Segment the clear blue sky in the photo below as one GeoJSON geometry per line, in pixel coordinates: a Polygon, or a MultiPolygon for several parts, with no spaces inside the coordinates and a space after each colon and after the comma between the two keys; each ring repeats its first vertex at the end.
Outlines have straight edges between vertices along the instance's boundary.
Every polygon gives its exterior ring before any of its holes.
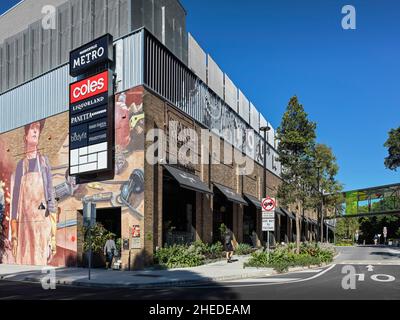
{"type": "Polygon", "coordinates": [[[399,182],[400,174],[385,169],[383,162],[387,152],[383,146],[389,129],[400,126],[400,0],[345,0],[251,0],[247,1],[231,0],[181,0],[188,12],[187,27],[200,44],[276,128],[279,124],[288,101],[293,94],[298,96],[311,120],[317,122],[318,142],[327,144],[332,147],[340,167],[339,179],[345,184],[345,190],[399,182]],[[341,10],[345,4],[355,5],[357,15],[357,30],[343,30],[341,26],[342,15],[341,10]]]}
{"type": "MultiPolygon", "coordinates": [[[[296,93],[311,119],[317,123],[318,142],[330,145],[337,157],[340,168],[339,178],[349,189],[400,182],[400,174],[384,169],[383,160],[387,152],[383,146],[389,129],[400,126],[400,107],[399,103],[400,83],[400,1],[396,0],[251,0],[247,1],[231,0],[181,0],[188,12],[187,27],[201,45],[246,95],[263,113],[274,127],[278,127],[289,98],[296,93]],[[357,30],[343,30],[341,26],[341,8],[347,4],[354,5],[357,11],[357,30]]],[[[0,1],[0,13],[19,1],[0,1]]]]}

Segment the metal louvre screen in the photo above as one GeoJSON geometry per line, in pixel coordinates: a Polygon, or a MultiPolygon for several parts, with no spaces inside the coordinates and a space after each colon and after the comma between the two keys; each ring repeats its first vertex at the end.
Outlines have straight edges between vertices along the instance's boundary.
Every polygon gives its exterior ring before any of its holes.
{"type": "Polygon", "coordinates": [[[133,30],[132,25],[132,19],[131,15],[132,9],[132,2],[136,2],[135,1],[129,0],[119,0],[119,36],[123,36],[127,34],[133,30]]]}
{"type": "Polygon", "coordinates": [[[85,43],[90,42],[93,38],[93,23],[92,4],[92,0],[83,0],[82,3],[82,34],[83,38],[82,39],[82,43],[85,43]]]}
{"type": "Polygon", "coordinates": [[[117,0],[108,0],[107,9],[107,30],[114,38],[114,39],[118,38],[120,34],[119,31],[119,1],[117,0]]]}
{"type": "Polygon", "coordinates": [[[67,62],[69,58],[69,52],[71,49],[71,24],[70,11],[69,2],[59,7],[58,14],[59,37],[60,55],[60,62],[63,63],[67,62]]]}
{"type": "Polygon", "coordinates": [[[94,8],[94,38],[97,38],[106,33],[106,24],[107,22],[106,17],[106,13],[107,9],[106,0],[96,0],[93,2],[94,8]]]}
{"type": "Polygon", "coordinates": [[[0,44],[0,92],[2,91],[3,87],[3,83],[4,79],[6,79],[4,74],[5,72],[5,64],[3,60],[4,60],[4,48],[3,50],[4,45],[2,44],[0,44]]]}
{"type": "Polygon", "coordinates": [[[211,57],[212,56],[208,55],[208,86],[223,99],[224,95],[224,74],[215,62],[211,57]]]}
{"type": "Polygon", "coordinates": [[[83,24],[82,17],[82,0],[71,0],[70,3],[71,7],[72,21],[72,49],[73,49],[77,48],[83,44],[82,39],[82,22],[83,24]]]}
{"type": "Polygon", "coordinates": [[[40,23],[35,23],[30,26],[30,45],[32,49],[32,77],[36,77],[40,75],[41,71],[40,46],[41,42],[40,37],[40,33],[42,29],[40,23]]]}
{"type": "Polygon", "coordinates": [[[23,61],[24,55],[24,40],[23,33],[20,33],[16,35],[16,52],[17,50],[16,57],[16,84],[20,83],[24,81],[24,59],[23,61]]]}
{"type": "Polygon", "coordinates": [[[15,86],[16,82],[15,74],[16,72],[16,59],[15,40],[13,39],[7,46],[8,55],[8,59],[9,79],[9,84],[8,84],[10,87],[15,86]]]}
{"type": "Polygon", "coordinates": [[[207,78],[207,55],[192,36],[193,35],[189,34],[188,39],[188,47],[189,45],[188,52],[189,52],[188,61],[189,68],[204,82],[206,82],[207,78]]]}
{"type": "Polygon", "coordinates": [[[48,72],[51,68],[51,57],[50,59],[51,51],[51,30],[43,30],[42,33],[42,46],[41,50],[42,54],[42,68],[43,72],[48,72]]]}

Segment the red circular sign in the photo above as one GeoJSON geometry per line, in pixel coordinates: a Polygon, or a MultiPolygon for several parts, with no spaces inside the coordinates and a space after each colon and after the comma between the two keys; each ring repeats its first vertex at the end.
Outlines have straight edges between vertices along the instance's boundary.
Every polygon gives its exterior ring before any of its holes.
{"type": "Polygon", "coordinates": [[[275,209],[275,205],[276,205],[274,200],[272,198],[268,197],[267,198],[263,200],[262,205],[263,209],[266,211],[271,211],[275,209]]]}

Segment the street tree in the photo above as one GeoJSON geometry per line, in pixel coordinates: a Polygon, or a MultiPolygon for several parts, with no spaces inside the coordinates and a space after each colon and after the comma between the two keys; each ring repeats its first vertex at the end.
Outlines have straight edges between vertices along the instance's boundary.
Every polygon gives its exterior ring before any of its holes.
{"type": "Polygon", "coordinates": [[[296,235],[297,253],[300,253],[300,215],[304,210],[308,203],[309,195],[309,172],[308,167],[312,159],[315,146],[316,132],[316,124],[308,119],[308,116],[303,107],[299,102],[296,95],[290,99],[280,125],[277,130],[277,140],[279,140],[278,150],[279,160],[282,166],[282,182],[278,189],[278,198],[284,206],[297,203],[299,210],[296,210],[296,235]]]}
{"type": "Polygon", "coordinates": [[[400,166],[400,127],[396,128],[398,129],[394,129],[390,130],[388,139],[387,140],[384,145],[388,150],[388,156],[386,157],[384,162],[386,167],[391,170],[395,170],[396,171],[400,166]]]}
{"type": "Polygon", "coordinates": [[[314,151],[312,160],[309,167],[310,171],[308,176],[310,185],[312,186],[309,198],[310,206],[318,212],[319,230],[319,240],[323,242],[323,220],[328,214],[332,215],[343,201],[343,197],[341,193],[342,189],[342,184],[336,179],[339,169],[336,159],[331,148],[324,144],[316,144],[314,151]]]}

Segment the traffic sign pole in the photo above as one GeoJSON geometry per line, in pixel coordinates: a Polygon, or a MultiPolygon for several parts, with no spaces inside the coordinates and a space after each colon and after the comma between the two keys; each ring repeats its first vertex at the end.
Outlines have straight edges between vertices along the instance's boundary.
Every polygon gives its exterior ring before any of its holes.
{"type": "Polygon", "coordinates": [[[270,252],[270,233],[271,231],[275,231],[275,211],[276,203],[275,199],[267,196],[267,197],[262,200],[262,231],[266,231],[267,233],[267,262],[269,262],[270,252]]]}

